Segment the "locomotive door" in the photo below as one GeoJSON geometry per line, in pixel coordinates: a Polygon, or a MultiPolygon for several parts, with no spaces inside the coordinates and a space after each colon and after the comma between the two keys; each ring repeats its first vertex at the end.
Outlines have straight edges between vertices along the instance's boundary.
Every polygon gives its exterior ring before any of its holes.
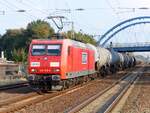
{"type": "Polygon", "coordinates": [[[73,56],[72,58],[73,53],[73,49],[70,45],[68,48],[68,72],[72,72],[73,64],[73,59],[72,61],[73,56]]]}

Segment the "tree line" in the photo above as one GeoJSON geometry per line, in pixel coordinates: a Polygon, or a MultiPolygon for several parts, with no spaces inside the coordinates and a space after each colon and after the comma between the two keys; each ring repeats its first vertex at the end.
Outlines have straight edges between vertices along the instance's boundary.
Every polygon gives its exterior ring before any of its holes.
{"type": "MultiPolygon", "coordinates": [[[[18,29],[8,29],[4,35],[0,35],[0,51],[4,51],[5,55],[5,56],[8,60],[12,60],[16,62],[26,62],[27,58],[28,51],[29,45],[32,39],[46,39],[51,38],[52,35],[56,33],[55,32],[54,30],[48,22],[41,20],[37,20],[29,23],[25,29],[22,28],[18,29]]],[[[62,34],[66,38],[77,40],[78,40],[85,43],[90,43],[94,45],[96,44],[96,41],[89,35],[84,33],[71,31],[69,31],[62,34]]]]}

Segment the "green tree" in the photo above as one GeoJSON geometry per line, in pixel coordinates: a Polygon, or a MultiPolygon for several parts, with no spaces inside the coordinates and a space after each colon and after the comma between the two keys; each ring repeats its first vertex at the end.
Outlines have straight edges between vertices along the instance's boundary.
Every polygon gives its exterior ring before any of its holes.
{"type": "Polygon", "coordinates": [[[64,34],[66,38],[75,40],[80,41],[84,43],[90,43],[94,45],[96,45],[96,40],[91,36],[90,35],[79,32],[76,32],[72,33],[72,31],[69,31],[65,33],[64,34]],[[74,34],[74,35],[73,36],[73,34],[74,34]]]}
{"type": "Polygon", "coordinates": [[[0,41],[0,45],[1,51],[5,51],[5,57],[6,55],[7,59],[12,60],[12,52],[15,47],[16,49],[21,47],[22,48],[26,48],[26,40],[27,40],[24,36],[24,31],[26,30],[22,29],[10,29],[8,30],[7,30],[5,34],[1,37],[0,41]]]}
{"type": "Polygon", "coordinates": [[[14,49],[12,53],[13,59],[15,62],[21,62],[25,63],[27,60],[27,53],[24,48],[19,49],[17,50],[18,49],[14,49]]]}
{"type": "Polygon", "coordinates": [[[44,21],[38,20],[36,21],[34,21],[28,24],[26,29],[21,29],[23,28],[17,29],[8,29],[4,35],[0,38],[0,50],[5,52],[5,56],[8,60],[12,60],[14,59],[13,56],[14,58],[13,53],[15,48],[16,50],[17,51],[21,51],[18,49],[23,48],[24,48],[26,53],[27,53],[29,47],[29,43],[30,44],[32,39],[39,38],[47,38],[51,36],[53,33],[54,35],[54,29],[49,25],[50,24],[44,21]]]}
{"type": "Polygon", "coordinates": [[[48,22],[40,20],[36,20],[38,21],[34,21],[28,24],[27,27],[27,32],[29,37],[34,38],[47,38],[53,34],[54,34],[54,30],[50,25],[48,22]]]}

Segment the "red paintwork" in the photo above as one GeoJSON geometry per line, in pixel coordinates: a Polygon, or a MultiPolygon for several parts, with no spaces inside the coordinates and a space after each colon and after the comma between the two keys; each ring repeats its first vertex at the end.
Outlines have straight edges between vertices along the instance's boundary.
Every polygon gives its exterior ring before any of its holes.
{"type": "MultiPolygon", "coordinates": [[[[29,63],[29,65],[28,69],[30,74],[39,74],[43,75],[44,74],[59,74],[61,77],[61,79],[67,79],[66,74],[66,73],[71,72],[78,72],[90,70],[95,70],[94,67],[95,64],[94,59],[94,52],[93,50],[89,50],[86,46],[84,48],[80,46],[76,46],[75,41],[70,40],[68,39],[65,39],[61,40],[33,40],[30,46],[28,59],[29,63]],[[33,44],[62,44],[61,55],[62,56],[32,56],[30,50],[31,52],[31,45],[33,44]],[[49,66],[50,62],[60,62],[60,67],[56,67],[60,69],[60,72],[52,72],[53,68],[49,66]],[[41,64],[41,66],[37,68],[38,67],[33,68],[38,70],[38,72],[31,72],[31,69],[34,69],[30,66],[30,62],[40,62],[41,64]],[[82,64],[82,52],[86,52],[88,54],[87,63],[88,64],[82,64]],[[44,57],[46,57],[49,59],[45,61],[44,58],[44,57]]],[[[86,44],[81,44],[84,45],[86,44]]]]}

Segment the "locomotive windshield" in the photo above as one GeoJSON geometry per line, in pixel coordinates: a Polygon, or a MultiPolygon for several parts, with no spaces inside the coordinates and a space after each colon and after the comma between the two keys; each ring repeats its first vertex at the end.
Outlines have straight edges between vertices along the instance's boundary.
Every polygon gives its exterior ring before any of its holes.
{"type": "Polygon", "coordinates": [[[32,54],[33,56],[40,55],[46,55],[53,56],[57,56],[61,54],[61,45],[55,44],[51,44],[53,45],[33,45],[32,48],[32,54]]]}
{"type": "Polygon", "coordinates": [[[60,55],[61,51],[61,49],[60,45],[48,45],[47,48],[48,49],[47,54],[51,56],[56,56],[60,55]]]}
{"type": "Polygon", "coordinates": [[[32,48],[32,55],[42,55],[46,54],[46,45],[33,45],[32,48]]]}

